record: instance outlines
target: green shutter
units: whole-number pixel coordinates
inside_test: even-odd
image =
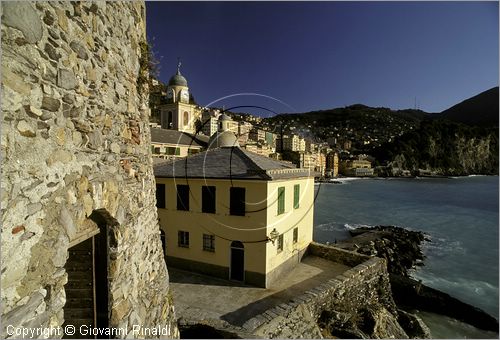
[[[285,212],[285,187],[279,187],[278,190],[278,210],[277,214],[279,215]]]
[[[300,190],[300,186],[301,185],[297,184],[295,185],[294,186],[294,209],[295,209],[299,208],[299,204]]]

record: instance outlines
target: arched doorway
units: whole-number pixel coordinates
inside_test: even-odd
[[[89,225],[94,226],[87,229],[88,238],[82,237],[68,249],[69,255],[65,267],[69,279],[65,286],[66,298],[66,303],[64,310],[65,325],[74,325],[76,330],[74,335],[65,334],[63,338],[80,338],[84,337],[79,331],[79,326],[86,325],[90,327],[105,328],[109,327],[109,291],[108,276],[110,239],[109,241],[110,228],[118,224],[105,209],[93,211],[89,218]]]
[[[242,242],[238,241],[234,241],[231,243],[230,276],[230,280],[244,281],[244,246]]]

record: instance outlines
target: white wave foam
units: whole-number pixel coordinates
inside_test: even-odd
[[[340,225],[335,223],[329,222],[330,223],[325,223],[314,226],[314,230],[315,229],[326,231],[345,231],[345,229]]]
[[[464,255],[468,252],[460,241],[456,240],[451,240],[444,237],[436,237],[431,234],[427,234],[427,235],[431,242],[422,242],[422,251],[428,258],[433,256],[438,257],[451,256],[459,254]]]
[[[361,227],[371,228],[375,227],[373,225],[359,224],[350,224],[346,223],[345,225],[344,223],[344,228],[348,230],[354,230]]]
[[[364,178],[356,177],[340,177],[342,178],[337,178],[333,179],[334,182],[344,184],[348,183],[352,181],[362,180]]]
[[[454,295],[453,293],[459,292],[461,291],[463,295],[483,297],[491,297],[498,296],[498,287],[488,282],[480,280],[474,280],[462,278],[449,279],[437,276],[431,273],[425,273],[420,271],[414,272],[414,277],[419,280],[424,284],[434,288],[450,292]]]

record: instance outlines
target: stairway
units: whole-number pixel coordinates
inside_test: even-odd
[[[72,325],[77,329],[74,335],[64,335],[64,338],[82,338],[79,332],[80,325],[85,325],[89,328],[95,327],[94,313],[94,288],[93,284],[94,280],[93,237],[76,245],[69,249],[69,256],[65,267],[68,274],[68,282],[65,286],[66,296],[66,304],[64,308],[64,314],[65,322],[63,326]]]

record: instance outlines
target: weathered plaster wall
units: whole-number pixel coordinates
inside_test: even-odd
[[[372,258],[351,252],[324,245],[313,243],[308,250],[310,254],[354,266],[354,267],[319,286],[314,288],[295,298],[288,303],[281,304],[247,321],[242,327],[248,331],[265,338],[320,338],[326,336],[382,338],[405,338],[409,337],[397,322],[398,313],[391,294],[389,280],[385,260],[376,257]],[[318,325],[340,331],[357,331],[358,326],[367,320],[366,312],[369,312],[370,325],[361,326],[363,333],[329,333],[330,329],[321,329]]]
[[[67,274],[64,268],[68,255],[68,247],[96,228],[96,220],[88,218],[93,214],[106,222],[109,232],[109,301],[110,325],[130,330],[132,325],[153,326],[167,326],[171,337],[178,336],[169,290],[167,269],[163,257],[156,212],[150,143],[148,91],[140,65],[144,59],[145,25],[145,7],[143,2],[2,2],[2,132],[1,141],[2,163],[1,200],[2,223],[1,278],[2,337],[6,336],[5,327],[9,325],[30,327],[38,325],[53,326],[63,325]]]

